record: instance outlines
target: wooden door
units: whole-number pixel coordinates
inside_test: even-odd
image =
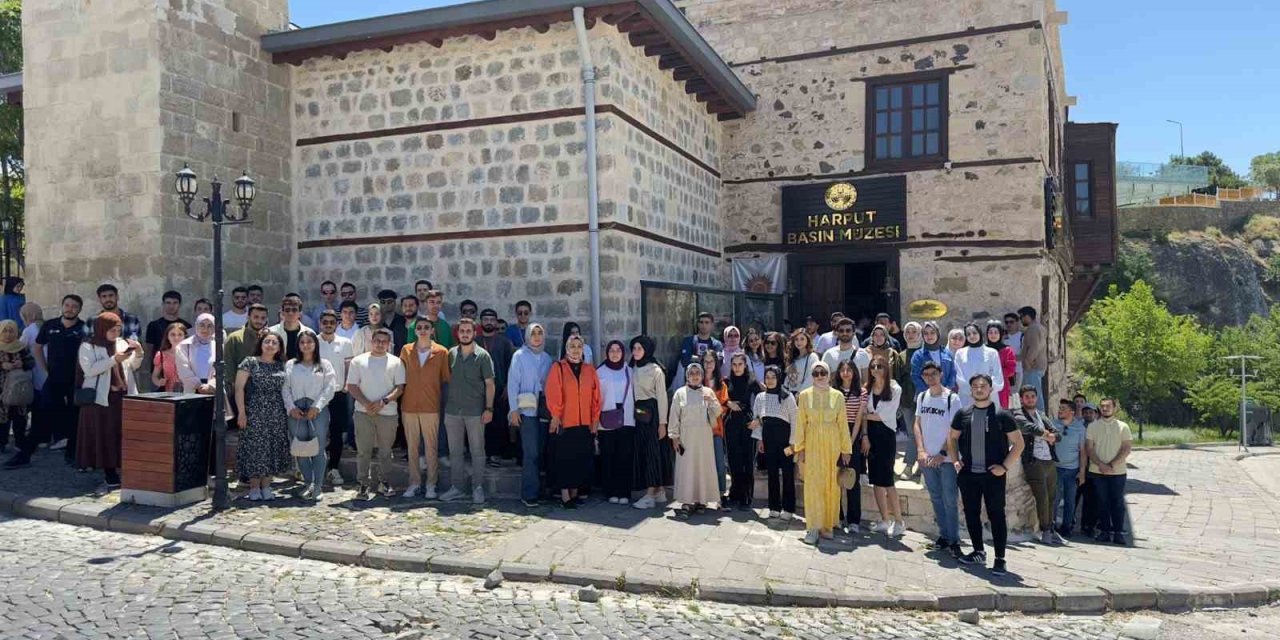
[[[815,316],[824,328],[831,313],[835,311],[842,311],[845,303],[845,264],[836,264],[832,265],[805,265],[802,271],[800,296],[801,304],[799,317],[792,318],[793,326],[802,328],[804,316],[810,314]]]

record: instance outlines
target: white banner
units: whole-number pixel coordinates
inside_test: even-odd
[[[757,293],[767,293],[780,294],[785,292],[786,284],[786,254],[765,254],[752,258],[736,258],[732,260],[735,290]]]

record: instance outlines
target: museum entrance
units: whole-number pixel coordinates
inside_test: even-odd
[[[898,319],[899,315],[897,264],[896,255],[888,259],[862,259],[846,262],[826,262],[821,258],[792,255],[790,267],[795,276],[790,316],[795,326],[799,326],[807,314],[818,318],[825,332],[830,313],[841,311],[856,321],[861,318],[874,319],[875,314],[886,311]]]

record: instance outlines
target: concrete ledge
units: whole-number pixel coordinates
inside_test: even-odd
[[[700,581],[698,587],[698,599],[726,603],[753,605],[770,605],[770,591],[762,584],[742,584],[716,580]]]
[[[233,526],[223,526],[214,531],[210,542],[215,545],[238,549],[240,549],[242,544],[243,538],[254,531],[246,528]]]
[[[1048,589],[1053,593],[1055,601],[1055,609],[1060,612],[1067,613],[1100,613],[1105,611],[1107,606],[1107,594],[1096,588],[1084,588],[1052,587]]]
[[[958,611],[964,609],[992,610],[996,608],[996,592],[988,588],[977,587],[973,588],[943,591],[936,594],[938,611]]]
[[[654,575],[654,573],[637,573],[633,575],[628,572],[623,581],[622,590],[629,594],[649,594],[668,595],[674,598],[692,598],[696,592],[694,585],[696,578],[692,573],[688,575],[675,577],[671,576],[666,577]],[[507,566],[503,563],[503,571],[507,571]]]
[[[298,537],[274,534],[253,532],[244,536],[240,544],[240,548],[247,551],[259,552],[296,558],[300,556],[300,550],[306,540]]]
[[[1265,581],[1260,584],[1267,589],[1268,595],[1268,603],[1273,602],[1280,601],[1280,581]]]
[[[995,609],[1001,611],[1013,611],[1025,613],[1045,613],[1054,611],[1054,595],[1045,589],[1026,587],[1009,587],[997,586],[995,590]]]
[[[1228,587],[1232,594],[1232,606],[1237,607],[1254,607],[1267,605],[1270,601],[1270,594],[1269,590],[1266,586],[1257,584],[1242,584]]]
[[[549,565],[540,565],[505,561],[499,566],[506,580],[521,582],[543,582],[549,580],[551,573],[551,569]]]
[[[837,600],[837,594],[829,588],[806,585],[779,585],[771,588],[770,599],[770,604],[777,606],[826,607],[833,606]]]
[[[1203,608],[1227,608],[1232,607],[1233,598],[1231,590],[1223,588],[1211,587],[1191,588],[1192,596],[1192,601],[1191,606],[1196,609]]]
[[[58,521],[58,512],[67,504],[63,501],[51,498],[32,498],[17,496],[12,503],[13,513],[18,516],[27,518],[54,521]]]
[[[594,586],[600,589],[616,589],[618,582],[619,573],[614,573],[600,570],[581,568],[566,568],[554,567],[550,573],[551,581],[558,583],[580,586]]]
[[[498,565],[497,561],[480,560],[452,554],[443,554],[430,557],[427,571],[458,575],[463,575],[484,578]]]
[[[1157,606],[1159,610],[1163,612],[1174,613],[1182,612],[1190,610],[1194,604],[1193,597],[1193,592],[1189,589],[1182,587],[1157,587]]]
[[[356,565],[361,565],[363,557],[369,548],[365,545],[356,543],[332,540],[316,540],[305,542],[301,548],[301,558],[324,561],[337,564]]]
[[[364,555],[362,561],[365,566],[370,568],[419,573],[428,571],[428,566],[431,556],[427,553],[407,551],[388,547],[374,547],[367,550]]]
[[[896,598],[898,606],[907,609],[933,611],[938,609],[938,598],[933,594],[925,592],[913,591],[896,593]]]
[[[847,592],[836,594],[834,606],[852,608],[875,609],[895,608],[901,606],[897,597],[887,594],[855,593]]]
[[[1156,608],[1158,601],[1158,593],[1156,589],[1148,587],[1122,586],[1105,586],[1101,589],[1108,594],[1109,608],[1115,611],[1130,611]]]
[[[178,523],[165,521],[159,533],[163,537],[170,539],[205,544],[211,544],[213,534],[220,526],[207,522]]]
[[[107,527],[110,531],[139,535],[159,535],[163,525],[161,521],[147,514],[131,511],[124,511],[110,515]]]
[[[113,507],[100,503],[69,503],[59,511],[58,521],[64,524],[83,526],[87,526],[98,529],[108,529],[110,517],[105,514]]]

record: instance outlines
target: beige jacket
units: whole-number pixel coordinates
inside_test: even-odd
[[[96,390],[95,404],[105,407],[109,406],[109,395],[111,383],[111,370],[116,361],[108,354],[105,348],[86,342],[80,346],[78,356],[79,364],[84,374],[83,388]],[[138,390],[134,371],[140,368],[143,357],[136,351],[122,362],[128,395],[138,394]],[[122,339],[118,339],[116,349],[118,354],[128,348],[128,343]]]
[[[1024,371],[1045,371],[1047,367],[1047,345],[1043,326],[1038,320],[1033,322],[1023,330],[1022,347],[1019,359],[1022,364]]]

